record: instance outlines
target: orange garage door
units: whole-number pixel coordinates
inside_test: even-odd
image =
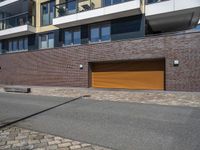
[[[92,64],[92,87],[97,88],[118,88],[133,89],[154,90],[164,90],[164,60],[147,60],[145,61],[134,61],[130,62],[110,63],[98,63]]]

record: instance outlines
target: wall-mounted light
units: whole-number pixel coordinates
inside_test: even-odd
[[[175,67],[179,66],[179,60],[174,60],[173,64]]]
[[[80,69],[83,69],[83,65],[81,63],[79,66]]]

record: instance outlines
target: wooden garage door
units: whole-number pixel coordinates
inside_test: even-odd
[[[110,63],[97,63],[92,65],[92,87],[97,88],[118,88],[133,89],[154,90],[164,90],[164,61],[162,60],[150,60],[146,61],[136,61],[130,62]]]

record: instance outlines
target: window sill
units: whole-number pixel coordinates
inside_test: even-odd
[[[45,48],[38,48],[38,50],[39,50],[52,49],[56,47],[47,47]]]
[[[94,44],[107,43],[112,41],[110,40],[106,41],[102,41],[94,42],[89,41],[90,46],[91,45]]]
[[[78,44],[66,45],[63,44],[62,48],[63,47],[68,47],[79,46],[83,44]]]
[[[96,42],[90,42],[90,40],[87,44],[91,45],[95,44],[108,43],[112,41],[110,40],[106,41],[102,41]],[[79,44],[65,45],[63,43],[62,47],[72,47],[76,46],[87,45],[85,44]]]
[[[17,51],[8,51],[4,53],[9,53],[7,54],[12,53],[18,53],[23,52],[27,52],[29,50],[21,50]],[[1,52],[1,54],[2,54],[2,53]]]

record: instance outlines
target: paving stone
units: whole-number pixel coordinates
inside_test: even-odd
[[[38,140],[29,140],[28,143],[31,144],[37,144],[41,142]]]
[[[64,138],[58,137],[57,136],[53,138],[56,140],[62,140]]]
[[[64,147],[68,147],[72,145],[72,144],[68,142],[69,143],[64,143],[58,144],[58,147],[63,148]]]
[[[87,148],[82,148],[76,150],[94,150],[94,149],[90,147],[85,147]]]
[[[90,144],[85,143],[81,144],[81,147],[87,147],[92,145]]]
[[[5,146],[0,146],[0,150],[7,149],[8,149],[12,146],[10,145],[3,145]]]
[[[7,141],[7,143],[8,145],[15,144],[19,143],[19,140],[15,140],[13,141],[12,139],[11,141]]]
[[[20,147],[20,150],[31,150],[35,147],[32,145],[26,145],[28,146]]]
[[[14,138],[17,140],[19,140],[27,138],[27,136],[21,135]]]
[[[59,150],[69,150],[71,149],[64,147],[66,148],[59,148]]]
[[[1,135],[0,137],[0,141],[2,141],[8,138],[6,135]]]
[[[11,133],[9,132],[5,132],[5,131],[0,134],[2,135],[9,135]]]
[[[63,139],[60,141],[65,142],[72,142],[72,140],[68,139]]]
[[[40,140],[44,138],[44,135],[38,135],[34,137],[34,140]]]
[[[46,143],[38,143],[40,144],[35,144],[33,145],[35,149],[36,148],[40,148],[47,147],[49,145]]]
[[[81,144],[81,143],[77,141],[73,141],[72,144],[73,145],[77,145]]]
[[[45,135],[45,138],[54,138],[54,136],[50,135]]]
[[[0,131],[0,138],[1,136],[0,143],[0,150],[47,150],[94,150],[93,145],[85,143],[81,143],[81,142],[63,138],[61,137],[51,135],[33,131],[16,127],[11,127],[1,130]],[[4,134],[2,136],[2,133],[6,133]],[[13,138],[13,137],[15,137],[14,141]]]
[[[71,150],[80,149],[82,147],[79,145],[72,145],[74,146],[70,146],[70,148]]]
[[[0,146],[2,146],[6,144],[6,142],[4,141],[0,141]]]
[[[32,149],[35,150],[46,150],[46,148],[34,148],[36,149]]]
[[[18,142],[20,143],[12,144],[12,148],[21,147],[25,146],[26,145],[28,144],[25,142]]]
[[[52,141],[47,143],[50,145],[60,144],[62,142],[60,141]]]
[[[48,146],[47,149],[50,150],[54,150],[58,149],[57,145],[50,145],[52,146]]]
[[[45,139],[41,139],[40,142],[43,143],[47,143],[53,141],[53,137],[52,139],[48,139],[44,138]]]

